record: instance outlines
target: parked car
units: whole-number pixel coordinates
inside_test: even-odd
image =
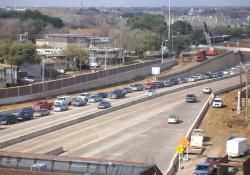
[[[92,95],[88,93],[81,93],[80,95],[83,99],[84,100],[85,98],[88,102],[88,98]]]
[[[50,113],[49,109],[39,109],[35,110],[35,111],[33,115],[35,117],[40,117],[49,115]]]
[[[204,87],[203,90],[203,94],[211,94],[212,93],[212,89],[208,87]]]
[[[197,102],[197,97],[193,94],[187,94],[186,97],[186,102]]]
[[[6,125],[13,124],[17,123],[17,116],[13,114],[2,114],[4,115],[0,115],[0,124],[2,125]]]
[[[41,109],[52,109],[53,105],[53,103],[49,103],[48,101],[42,100],[44,101],[39,101],[32,105],[32,109],[34,110]]]
[[[74,107],[78,107],[85,106],[87,103],[87,99],[78,98],[74,98],[76,99],[73,99],[72,104]]]
[[[35,81],[35,80],[34,76],[31,76],[29,75],[24,77],[21,79],[24,83],[25,82],[31,83]]]
[[[35,111],[31,108],[25,108],[23,109],[19,112],[17,114],[17,120],[20,121],[24,121],[33,119],[33,115]]]
[[[67,95],[63,95],[65,96],[58,96],[54,102],[54,104],[58,104],[71,105],[72,101],[71,102],[71,97]]]
[[[88,102],[93,103],[102,101],[102,97],[98,95],[92,95],[88,98]]]
[[[196,164],[196,167],[193,173],[193,175],[211,175],[213,171],[213,167],[208,163],[198,163],[200,164]]]
[[[130,86],[133,92],[134,91],[142,91],[144,89],[144,85],[142,84],[137,83],[135,84],[130,85]]]
[[[98,109],[105,109],[111,107],[111,103],[107,101],[103,101],[98,104]]]
[[[123,89],[126,93],[132,93],[133,92],[132,89],[133,88],[127,87]]]
[[[217,97],[213,100],[212,106],[215,108],[222,108],[223,106],[223,102],[221,98]]]
[[[217,168],[218,166],[218,164],[221,159],[220,157],[216,156],[211,156],[207,157],[207,158],[205,162],[210,164],[213,168]]]
[[[156,83],[150,82],[151,83],[146,83],[145,89],[147,90],[152,89],[156,89],[157,87]]]
[[[179,121],[178,117],[175,115],[169,115],[168,118],[168,123],[173,124],[177,124]]]
[[[96,95],[101,96],[103,98],[107,98],[108,94],[105,92],[100,92],[96,93]]]
[[[67,111],[68,109],[68,105],[64,104],[55,104],[54,107],[54,111],[56,112]]]
[[[145,96],[151,96],[156,95],[156,90],[154,89],[150,89],[146,91]]]

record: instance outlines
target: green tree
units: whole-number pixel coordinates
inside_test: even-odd
[[[172,48],[172,43],[173,45],[173,49],[178,55],[181,51],[185,51],[189,50],[190,44],[191,44],[191,40],[189,35],[180,35],[182,36],[178,36],[171,38],[167,44],[168,49],[169,48]]]
[[[3,40],[5,41],[0,41],[0,55],[3,59],[5,63],[13,65],[20,66],[26,63],[33,64],[40,63],[40,58],[36,51],[36,48],[31,44],[21,43],[8,40]]]
[[[204,40],[205,42],[205,38],[203,29],[196,29],[192,31],[190,35],[192,44],[195,44],[193,45],[197,46],[202,43],[203,43]]]
[[[193,30],[191,24],[187,22],[183,21],[175,21],[173,25],[172,26],[172,30],[174,35],[183,35],[190,34],[192,31]]]
[[[130,51],[135,51],[139,57],[140,58],[144,58],[144,52],[150,50],[159,50],[160,48],[160,40],[159,36],[155,33],[148,30],[144,30],[134,29],[136,30],[128,31],[122,35],[121,39],[120,37],[116,43],[116,45]]]
[[[151,31],[156,33],[160,35],[160,38],[163,38],[167,33],[167,25],[163,16],[159,15],[147,14],[143,14],[145,15],[136,16],[131,18],[127,20],[127,25],[132,29],[150,30]]]
[[[88,54],[87,53],[84,49],[77,47],[72,47],[74,46],[70,47],[63,53],[67,56],[66,57],[74,58],[76,59],[76,63],[77,69],[81,71],[82,66],[85,62],[87,59]]]

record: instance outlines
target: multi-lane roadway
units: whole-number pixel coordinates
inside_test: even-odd
[[[158,98],[131,106],[99,117],[40,136],[2,149],[6,151],[26,152],[44,154],[63,146],[64,155],[86,157],[115,160],[121,160],[141,162],[153,161],[154,160],[162,172],[166,172],[171,159],[175,152],[175,148],[179,141],[186,133],[209,96],[202,93],[203,87],[208,86],[215,90],[217,90],[234,85],[239,83],[239,78],[235,77],[204,85],[195,87],[163,96]],[[66,120],[85,115],[92,112],[97,111],[96,106],[92,104],[82,108],[73,108],[69,111],[52,115],[48,117],[11,126],[9,128],[0,131],[0,141],[12,137],[33,131],[39,128],[51,125]],[[145,96],[145,92],[131,93],[127,98],[118,100],[111,100],[113,106]],[[167,123],[167,118],[169,114],[176,114],[181,120],[180,124],[172,125]],[[192,92],[198,96],[198,103],[185,103],[185,95]],[[158,89],[158,92],[172,89],[178,86],[168,88]]]

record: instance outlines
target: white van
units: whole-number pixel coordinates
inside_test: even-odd
[[[58,96],[54,102],[54,104],[61,104],[70,105],[72,101],[70,96]]]

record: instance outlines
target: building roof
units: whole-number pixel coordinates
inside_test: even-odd
[[[3,69],[14,67],[12,68],[17,68],[18,66],[11,65],[5,64],[0,64],[0,70],[4,70]]]
[[[95,36],[93,35],[97,36],[101,36],[101,30],[97,29],[71,29],[69,30],[70,34],[84,35],[88,35]]]
[[[68,34],[60,34],[56,33],[58,34],[44,34],[44,36],[53,37],[62,37],[66,38],[71,37],[86,38],[90,38],[93,36],[86,35],[72,34],[66,33]]]

